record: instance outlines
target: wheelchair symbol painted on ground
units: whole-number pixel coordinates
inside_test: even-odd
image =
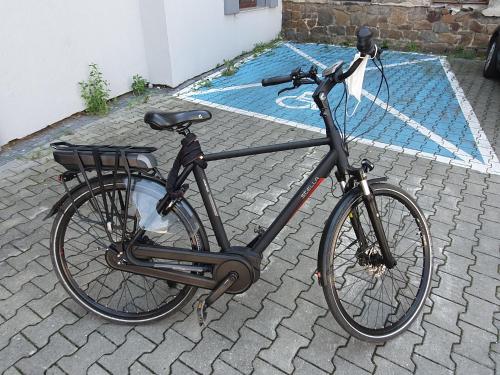
[[[314,101],[312,97],[313,92],[307,91],[299,95],[293,95],[278,97],[275,101],[279,106],[290,109],[306,109],[317,110],[318,108]]]
[[[361,101],[353,114],[353,108],[348,109],[346,132],[357,142],[470,168],[483,172],[500,174],[500,163],[480,125],[478,119],[449,66],[446,58],[439,56],[391,51],[386,51],[382,54],[390,90],[389,102],[383,92],[376,98],[380,74],[376,67],[369,65],[366,72]],[[220,72],[207,77],[211,82],[211,87],[201,86],[197,82],[177,92],[176,96],[184,100],[314,131],[324,133],[324,124],[312,99],[310,87],[302,87],[277,97],[277,92],[287,84],[263,88],[260,83],[262,78],[287,74],[298,66],[307,70],[312,63],[321,70],[341,59],[346,63],[344,70],[355,55],[355,48],[316,44],[283,43],[275,49],[258,56],[245,59],[239,65],[239,70],[232,76],[221,76]],[[332,111],[342,95],[343,87],[339,84],[329,95]],[[343,113],[337,115],[337,123],[344,124]],[[369,116],[364,118],[367,110],[374,102]],[[381,118],[387,108],[388,114]],[[354,98],[348,105],[355,103]]]

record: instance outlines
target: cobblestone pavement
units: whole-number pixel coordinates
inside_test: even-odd
[[[63,170],[52,159],[47,145],[0,167],[0,372],[33,374],[124,373],[192,373],[321,374],[325,373],[436,374],[446,373],[493,374],[500,370],[499,311],[500,176],[356,143],[352,148],[353,161],[366,157],[376,163],[373,176],[385,176],[414,195],[430,220],[435,254],[435,271],[432,294],[420,319],[403,335],[382,345],[364,343],[348,336],[336,323],[328,311],[320,288],[312,277],[323,222],[338,201],[338,193],[334,198],[325,182],[268,249],[260,280],[248,292],[237,296],[225,296],[208,311],[210,323],[201,331],[192,308],[196,298],[176,315],[153,324],[136,326],[111,324],[85,311],[69,298],[56,279],[48,254],[50,221],[43,221],[44,214],[64,191],[54,178]],[[211,163],[207,173],[229,233],[235,244],[247,244],[256,225],[267,225],[297,188],[298,184],[324,154],[324,148],[300,150]],[[121,110],[60,138],[74,142],[154,145],[159,148],[157,157],[167,172],[181,140],[177,134],[154,132],[142,122],[143,113],[150,107],[174,110],[193,108],[194,104],[169,97],[157,96],[149,104]],[[213,108],[213,120],[193,127],[206,151],[212,151],[317,137],[316,133]],[[451,64],[494,149],[499,155],[500,83],[482,79],[478,62],[458,60]],[[187,198],[199,210],[205,225],[209,227],[202,203],[192,186]]]

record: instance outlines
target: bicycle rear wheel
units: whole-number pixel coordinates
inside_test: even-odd
[[[122,271],[111,267],[106,260],[106,252],[109,247],[121,242],[123,235],[123,225],[125,221],[125,241],[130,240],[139,229],[145,230],[137,241],[149,244],[166,244],[182,248],[190,248],[194,251],[208,251],[208,241],[203,227],[197,215],[186,201],[179,202],[166,216],[159,216],[155,210],[156,203],[165,193],[165,187],[159,181],[145,177],[132,177],[130,181],[125,175],[115,179],[110,176],[103,178],[102,185],[97,181],[91,182],[92,196],[90,188],[85,184],[72,195],[72,199],[68,198],[59,211],[54,221],[51,236],[51,256],[55,272],[64,287],[72,297],[86,309],[112,321],[124,323],[143,323],[162,318],[173,313],[186,304],[195,292],[196,288],[150,277]],[[131,187],[127,205],[126,190],[129,182]],[[102,217],[106,217],[106,205],[108,213],[106,225],[102,221]]]
[[[425,218],[415,202],[406,192],[389,184],[375,183],[370,186],[375,199],[391,252],[398,264],[390,270],[383,263],[383,258],[362,198],[362,193],[358,189],[346,195],[330,218],[324,232],[321,244],[321,270],[324,294],[332,313],[338,322],[346,331],[360,339],[378,342],[388,340],[402,333],[415,320],[422,308],[429,292],[432,269],[431,239]],[[356,216],[366,239],[364,247],[356,234],[360,230],[355,221]]]

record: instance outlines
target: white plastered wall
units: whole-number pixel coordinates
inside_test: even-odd
[[[105,78],[110,84],[111,98],[129,91],[133,74],[140,74],[155,84],[164,84],[174,87],[186,80],[209,70],[225,59],[231,59],[246,50],[251,50],[255,43],[272,40],[281,30],[281,1],[279,7],[243,11],[235,15],[224,15],[224,0],[91,0],[81,1],[53,0],[1,0],[0,5],[0,145],[28,135],[84,109],[78,82],[88,78],[88,63],[97,63]]]

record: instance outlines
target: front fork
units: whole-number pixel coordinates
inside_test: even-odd
[[[370,189],[365,175],[360,181],[360,185],[362,190],[363,196],[363,200],[368,213],[369,218],[371,223],[384,260],[384,263],[388,269],[392,269],[396,264],[396,262],[390,251],[389,245],[387,239],[380,217],[378,209],[375,198]]]
[[[363,197],[363,201],[367,210],[370,221],[372,226],[383,257],[385,266],[389,269],[392,269],[397,263],[392,255],[382,223],[379,213],[375,198],[369,187],[364,168],[355,171],[354,176],[358,181],[362,191]],[[369,246],[366,236],[360,221],[358,210],[353,210],[349,215],[350,220],[356,236],[360,244],[360,252],[366,251]],[[347,186],[345,180],[340,182],[344,192]]]

